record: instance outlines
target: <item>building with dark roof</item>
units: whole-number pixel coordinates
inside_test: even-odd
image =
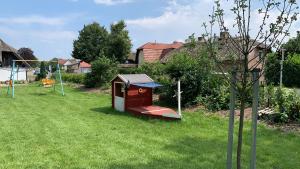
[[[10,67],[12,65],[12,61],[15,60],[25,60],[24,58],[19,55],[17,50],[6,43],[1,39],[0,40],[0,67]],[[30,65],[25,61],[23,62],[16,63],[20,65],[18,66],[26,67],[30,67]]]

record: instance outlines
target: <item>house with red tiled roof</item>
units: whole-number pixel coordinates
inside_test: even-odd
[[[74,59],[70,59],[66,61],[64,65],[64,70],[65,68],[66,72],[71,73],[87,73],[91,72],[91,64],[87,63],[86,62]]]
[[[61,67],[62,66],[68,61],[65,59],[58,59],[58,63]]]
[[[136,58],[135,60],[136,64],[159,62],[160,62],[162,58],[164,58],[165,55],[175,49],[179,48],[183,46],[183,43],[181,42],[176,42],[176,41],[170,44],[162,43],[147,43],[138,48],[136,54]]]
[[[79,72],[82,73],[87,73],[91,72],[91,64],[87,63],[83,61],[82,60],[79,64]]]

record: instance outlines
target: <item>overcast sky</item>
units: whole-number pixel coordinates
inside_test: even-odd
[[[25,0],[10,0],[1,2],[0,25],[0,38],[16,48],[25,47],[31,48],[35,53],[39,59],[46,60],[56,57],[65,58],[70,58],[72,50],[73,41],[78,35],[78,31],[82,29],[84,24],[88,24],[95,21],[108,28],[110,24],[122,19],[126,21],[133,45],[133,51],[138,47],[147,42],[161,42],[170,43],[174,41],[183,41],[194,32],[198,36],[203,33],[202,23],[208,21],[208,15],[212,12],[213,0]],[[253,19],[252,32],[256,32],[260,17],[256,13],[260,0],[252,0],[256,2],[253,6]],[[292,36],[294,36],[300,25],[298,21],[291,29]],[[224,7],[229,10],[230,2],[224,0]],[[232,25],[230,16],[227,16],[227,25]]]

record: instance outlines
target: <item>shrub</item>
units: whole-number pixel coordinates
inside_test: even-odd
[[[88,87],[98,87],[106,85],[117,73],[118,72],[117,65],[115,62],[109,59],[104,56],[103,56],[92,62],[92,71],[86,75],[85,82],[85,86]]]
[[[268,54],[266,61],[265,70],[265,74],[266,82],[268,85],[273,84],[273,85],[277,85],[279,84],[280,76],[280,63],[279,56],[275,53],[270,53],[272,54]]]
[[[200,55],[199,58],[192,57],[185,53],[179,53],[174,55],[172,59],[166,64],[166,73],[170,76],[169,84],[166,84],[166,95],[169,99],[169,103],[176,103],[176,98],[172,96],[174,96],[177,89],[177,85],[176,81],[180,80],[182,88],[183,93],[182,94],[182,102],[183,106],[187,106],[192,105],[197,103],[197,98],[201,93],[205,84],[208,80],[211,71],[210,70],[211,66],[210,61],[206,59],[206,55]]]
[[[145,73],[155,80],[155,81],[162,82],[167,72],[166,71],[166,65],[163,64],[159,62],[155,62],[157,63],[145,63],[140,66],[136,69],[135,73]]]
[[[66,82],[68,82],[80,84],[84,84],[85,74],[74,74],[66,73],[62,73],[62,80]]]
[[[275,123],[284,123],[298,121],[300,118],[300,96],[293,90],[285,88],[281,88],[283,89],[278,88],[276,92],[272,92],[272,100],[275,102],[271,104],[270,103],[271,107],[275,108],[275,114],[265,117],[266,119]]]
[[[40,67],[40,71],[36,78],[36,80],[40,80],[46,77],[47,75],[45,62],[41,62]]]
[[[201,95],[196,99],[208,109],[214,111],[222,110],[226,110],[229,108],[230,96],[230,90],[229,85],[226,85],[224,79],[216,75],[211,77],[206,84],[208,85],[203,88],[204,90]]]
[[[292,54],[294,55],[289,55],[287,59],[284,61],[283,76],[283,84],[288,87],[300,87],[300,55],[298,54]],[[278,54],[272,53],[274,54],[269,54],[266,61],[265,74],[266,81],[268,85],[273,84],[273,85],[277,85],[279,84],[280,76],[280,62],[281,56],[276,55]]]
[[[300,55],[298,54],[293,54],[295,55],[290,55],[286,61],[284,62],[283,77],[283,84],[288,87],[300,87]]]

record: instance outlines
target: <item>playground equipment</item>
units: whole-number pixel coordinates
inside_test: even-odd
[[[60,89],[60,91],[59,91],[62,95],[63,96],[65,95],[63,86],[61,74],[60,67],[57,61],[46,61],[44,62],[56,63],[56,68],[55,77],[55,81],[54,79],[50,79],[52,75],[51,69],[50,71],[50,75],[49,72],[47,78],[41,80],[44,87],[53,87],[53,90],[56,91],[56,82],[61,82],[59,83]],[[19,70],[19,66],[16,66],[16,63],[19,62],[41,62],[43,61],[33,60],[13,60],[11,72],[9,83],[7,91],[7,94],[10,94],[10,91],[13,99],[15,96],[15,77],[17,74]]]

